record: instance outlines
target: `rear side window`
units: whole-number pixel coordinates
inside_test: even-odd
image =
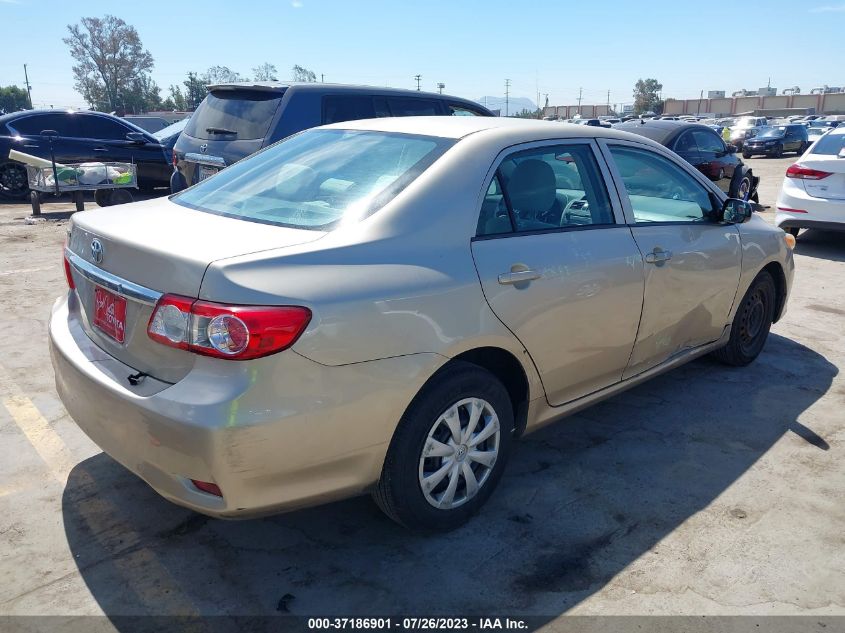
[[[305,229],[328,230],[342,223],[354,223],[366,217],[389,202],[456,142],[452,139],[404,134],[350,130],[314,129],[295,135],[231,166],[214,176],[172,197],[175,203],[201,211],[250,221]]]
[[[611,205],[597,163],[589,145],[574,144],[539,148],[516,153],[503,160],[483,202],[477,230],[477,235],[490,235],[506,233],[545,230],[591,225],[606,225],[614,223]]]
[[[282,91],[219,90],[208,94],[191,118],[185,130],[186,134],[195,138],[221,140],[252,140],[265,138],[282,98]]]
[[[418,98],[388,97],[388,103],[392,116],[396,117],[409,116],[434,116],[442,114],[438,102],[434,100]]]
[[[61,136],[74,137],[83,137],[84,135],[81,130],[81,122],[82,116],[77,116],[73,114],[63,113],[56,113],[31,116],[12,121],[9,125],[21,134],[28,135],[40,135],[42,131],[48,130],[52,130],[56,132]]]
[[[349,96],[326,96],[323,100],[323,123],[325,124],[372,118],[376,118],[376,111],[373,97],[364,95],[364,96],[351,95]],[[382,104],[382,108],[386,107]]]
[[[845,155],[845,134],[835,133],[828,133],[817,140],[813,146],[811,153],[813,154],[837,156],[841,154]]]

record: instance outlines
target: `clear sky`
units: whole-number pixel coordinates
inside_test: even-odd
[[[70,56],[63,41],[69,25],[82,17],[114,14],[135,26],[155,61],[153,77],[166,97],[168,85],[181,82],[188,70],[203,72],[212,65],[224,65],[245,75],[262,62],[273,63],[287,80],[295,63],[325,75],[325,81],[415,88],[414,75],[422,74],[422,89],[435,90],[437,82],[446,83],[446,92],[469,98],[503,95],[505,77],[512,80],[511,95],[536,100],[537,91],[553,105],[574,104],[582,87],[584,104],[609,102],[628,103],[637,78],[655,77],[664,84],[663,97],[694,98],[703,90],[755,89],[770,83],[779,90],[798,84],[805,92],[821,84],[845,86],[845,0],[744,0],[715,9],[702,1],[566,0],[502,0],[349,1],[341,0],[141,1],[0,0],[0,85],[23,84],[23,63],[27,63],[35,106],[85,106],[73,87]]]

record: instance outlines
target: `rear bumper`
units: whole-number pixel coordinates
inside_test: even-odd
[[[808,195],[801,185],[786,179],[778,196],[775,224],[782,228],[814,228],[839,231],[845,231],[845,200],[840,200],[819,198]]]
[[[427,377],[446,359],[434,354],[421,354],[338,367],[325,367],[290,350],[255,361],[237,362],[201,357],[187,376],[172,386],[149,377],[135,388],[124,379],[136,370],[107,355],[91,343],[79,324],[72,294],[56,302],[49,326],[50,347],[59,396],[76,424],[104,451],[171,501],[205,514],[222,517],[248,517],[293,509],[362,493],[378,479],[390,439],[405,408]],[[216,483],[223,492],[222,498],[197,490],[190,479]]]

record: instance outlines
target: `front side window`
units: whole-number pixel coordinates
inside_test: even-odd
[[[706,189],[691,176],[668,159],[650,151],[620,146],[611,146],[610,150],[627,191],[633,211],[636,223],[703,221],[711,217],[713,206]]]
[[[479,235],[499,234],[511,231],[520,232],[566,228],[590,225],[609,225],[614,223],[611,204],[591,147],[585,144],[573,144],[538,148],[515,153],[503,160],[483,202],[478,229]]]
[[[405,134],[350,130],[316,130],[303,132],[272,146],[227,168],[215,176],[171,197],[172,202],[201,211],[256,222],[304,229],[329,230],[342,223],[353,223],[373,213],[391,200],[456,142],[451,139]]]
[[[126,134],[135,130],[130,130],[119,122],[110,120],[104,117],[93,115],[84,115],[81,119],[81,126],[84,137],[93,139],[116,140],[126,140]]]

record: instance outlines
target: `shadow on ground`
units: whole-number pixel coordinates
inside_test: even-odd
[[[822,231],[820,230],[811,229],[801,232],[800,236],[797,241],[795,252],[800,255],[832,261],[836,261],[840,262],[845,261],[845,232]]]
[[[807,450],[828,450],[825,440],[797,422],[798,416],[826,393],[837,370],[824,357],[793,341],[772,334],[764,354],[748,369],[727,368],[709,359],[699,360],[520,440],[499,489],[478,517],[456,532],[432,537],[413,536],[384,518],[367,497],[266,519],[236,522],[209,519],[170,504],[104,454],[86,460],[72,471],[62,500],[66,537],[83,579],[104,612],[109,615],[184,613],[192,608],[202,614],[263,615],[286,613],[306,615],[441,614],[523,613],[551,617],[561,614],[606,585],[614,576],[726,490],[785,434],[796,433],[807,442]]]

